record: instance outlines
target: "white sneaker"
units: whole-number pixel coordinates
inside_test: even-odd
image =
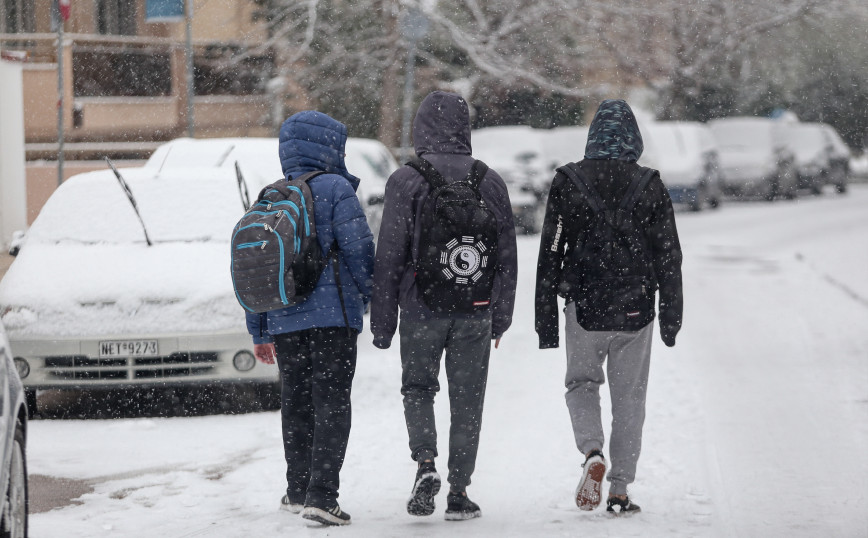
[[[602,483],[604,479],[606,471],[606,466],[605,461],[602,455],[597,449],[590,452],[583,466],[583,473],[575,494],[577,507],[582,510],[589,511],[593,510],[600,505],[602,496]]]
[[[351,516],[347,513],[342,511],[337,504],[332,509],[323,509],[311,506],[307,506],[303,509],[302,516],[305,519],[317,522],[323,525],[349,525],[351,521]]]

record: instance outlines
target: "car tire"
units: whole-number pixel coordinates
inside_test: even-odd
[[[9,482],[4,500],[0,525],[0,538],[26,538],[28,534],[28,506],[29,502],[24,430],[22,423],[17,420],[10,461],[9,474]]]
[[[768,191],[764,195],[765,200],[770,202],[775,200],[779,196],[780,184],[780,176],[769,181]]]
[[[37,389],[25,389],[25,402],[27,410],[28,416],[31,417],[35,417],[38,411],[37,396]]]

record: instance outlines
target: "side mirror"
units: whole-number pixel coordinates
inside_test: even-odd
[[[26,236],[24,231],[19,230],[14,232],[11,239],[9,248],[8,252],[12,257],[16,256],[20,251],[22,245],[24,244]]]

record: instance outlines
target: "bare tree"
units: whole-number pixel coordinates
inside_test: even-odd
[[[400,21],[409,8],[423,11],[430,25],[427,37],[418,44],[417,99],[434,88],[450,88],[463,94],[471,101],[491,95],[492,88],[526,90],[578,100],[623,94],[630,87],[649,87],[659,95],[660,117],[702,119],[734,110],[738,103],[756,101],[768,87],[769,50],[785,29],[799,22],[849,10],[864,17],[864,3],[855,0],[661,0],[653,3],[633,0],[258,0],[270,29],[270,39],[262,46],[274,49],[282,76],[295,81],[318,106],[345,119],[355,135],[376,136],[393,147],[397,143],[401,89],[409,44],[400,33]]]

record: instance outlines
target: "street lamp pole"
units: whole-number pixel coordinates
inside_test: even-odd
[[[413,8],[405,12],[401,24],[401,33],[408,43],[408,49],[407,62],[405,70],[405,77],[400,155],[403,161],[409,159],[412,155],[410,138],[411,132],[411,122],[415,82],[415,63],[417,43],[426,35],[428,28],[428,21],[423,11]]]
[[[186,42],[186,106],[187,128],[187,137],[194,138],[194,107],[193,105],[194,89],[192,34],[193,0],[185,0],[185,20]]]

